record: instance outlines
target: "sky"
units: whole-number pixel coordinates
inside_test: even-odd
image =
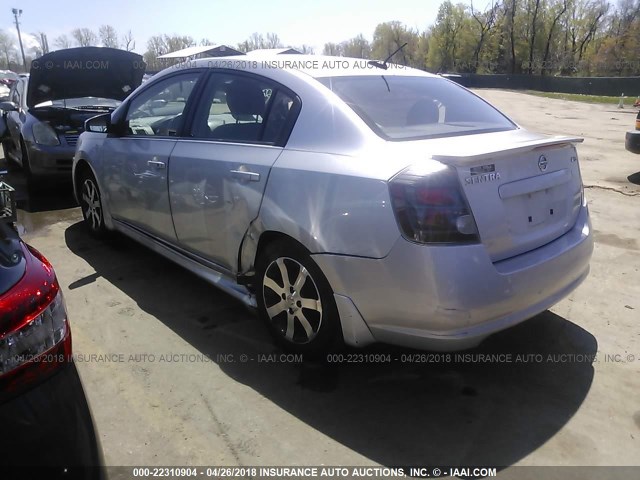
[[[128,0],[64,2],[40,0],[8,0],[0,10],[0,29],[17,36],[11,8],[23,9],[20,25],[26,50],[35,40],[29,34],[42,32],[47,35],[50,47],[54,50],[54,38],[62,34],[69,34],[74,28],[87,27],[97,32],[100,25],[111,24],[121,36],[130,29],[136,41],[135,51],[142,54],[146,49],[147,38],[161,33],[189,35],[199,42],[201,38],[209,38],[213,43],[234,46],[256,32],[261,33],[276,32],[285,45],[310,45],[320,54],[325,42],[339,42],[361,34],[371,40],[376,25],[385,21],[398,20],[410,27],[423,30],[434,22],[441,0],[405,0],[394,2],[374,0],[272,0],[268,1],[249,0],[241,1],[225,0]]]

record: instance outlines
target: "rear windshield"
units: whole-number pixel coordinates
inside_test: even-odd
[[[510,130],[517,128],[511,121],[486,102],[453,82],[437,77],[379,75],[381,76],[347,76],[318,78],[318,80],[333,91],[343,100],[380,136],[388,140],[409,140],[464,135]]]

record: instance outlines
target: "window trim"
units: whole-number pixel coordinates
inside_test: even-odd
[[[278,139],[272,142],[267,142],[260,140],[253,141],[247,140],[230,140],[193,136],[193,124],[195,120],[197,110],[197,106],[194,106],[190,116],[186,118],[183,127],[183,138],[200,141],[222,144],[253,145],[270,146],[284,148],[292,132],[299,115],[302,108],[302,102],[299,96],[289,88],[274,80],[268,77],[234,69],[210,68],[202,82],[202,87],[198,93],[200,97],[199,100],[203,99],[204,92],[214,75],[230,75],[243,77],[264,83],[269,84],[272,89],[272,98],[281,91],[291,97],[293,104],[290,110],[290,113]],[[264,121],[261,126],[260,135],[262,137],[271,112],[272,103],[270,99]]]

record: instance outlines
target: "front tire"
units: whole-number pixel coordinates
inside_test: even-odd
[[[85,224],[91,235],[97,238],[101,238],[105,237],[107,232],[104,221],[104,213],[101,196],[97,182],[92,172],[87,169],[80,174],[79,183],[79,200]]]
[[[256,293],[259,314],[267,326],[273,338],[283,349],[316,357],[329,351],[341,338],[339,316],[331,287],[319,267],[302,247],[290,242],[278,242],[268,245],[259,257],[256,267],[257,282]]]

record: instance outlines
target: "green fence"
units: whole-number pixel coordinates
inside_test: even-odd
[[[510,75],[506,74],[492,75],[460,74],[449,78],[469,88],[495,88],[521,90],[533,90],[547,92],[552,92],[612,96],[620,96],[623,92],[625,96],[633,97],[640,96],[640,77],[572,77],[525,75]]]

